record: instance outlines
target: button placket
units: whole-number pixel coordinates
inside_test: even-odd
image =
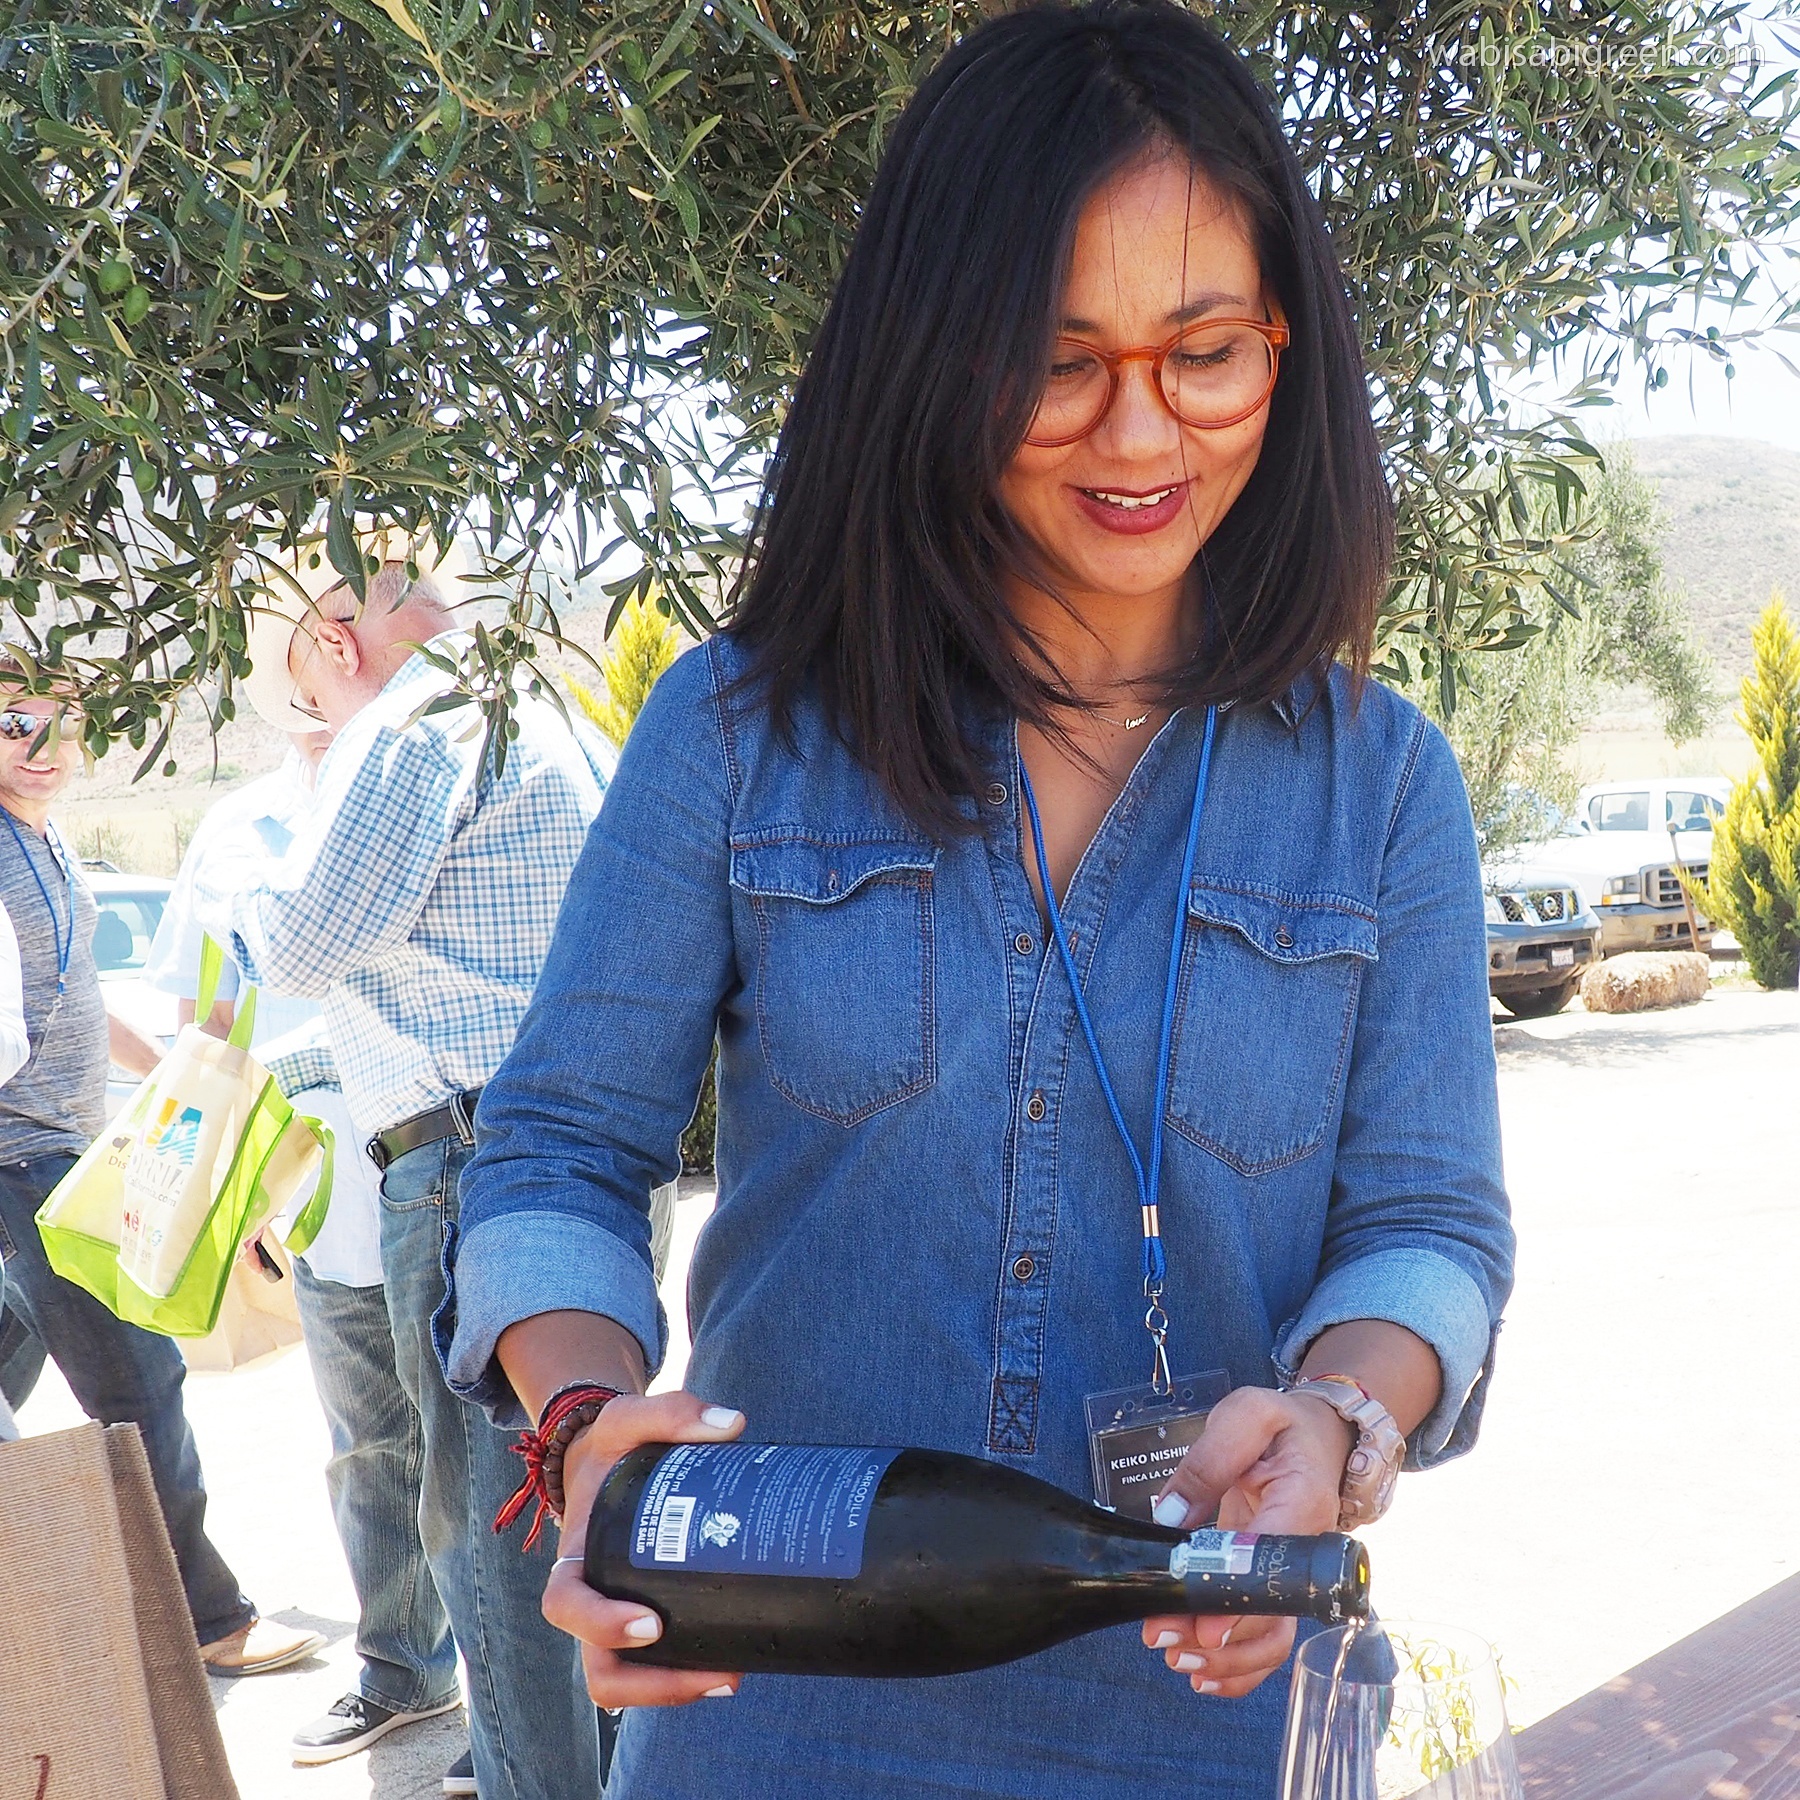
[[[1002,1245],[996,1325],[996,1354],[988,1440],[989,1450],[1002,1455],[1031,1455],[1036,1447],[1049,1284],[1048,1275],[1056,1228],[1059,1102],[1068,1074],[1068,1008],[1040,978],[1026,1024],[1021,1103],[1016,1103],[1010,1196]],[[1051,966],[1047,957],[1038,966],[1040,973]]]
[[[997,1281],[995,1352],[987,1446],[996,1455],[1028,1456],[1035,1453],[1049,1295],[1059,1204],[1059,1146],[1062,1103],[1070,1075],[1070,1055],[1087,1055],[1062,959],[1047,939],[1021,855],[1030,856],[1029,826],[1021,822],[1022,802],[1011,814],[1015,830],[987,834],[999,907],[1008,939],[1005,961],[1017,1037],[1010,1073],[1016,1083],[1005,1219]],[[1165,724],[1083,855],[1062,910],[1078,975],[1085,982],[1117,874],[1142,812],[1144,785],[1166,753]],[[1020,940],[1030,937],[1041,955],[1019,954]],[[1135,1219],[1125,1212],[1120,1229],[1131,1229]],[[1017,792],[1016,739],[1013,790]]]

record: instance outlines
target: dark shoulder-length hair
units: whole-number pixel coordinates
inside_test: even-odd
[[[1317,205],[1271,107],[1237,53],[1170,0],[1100,0],[1096,5],[1036,5],[986,23],[944,57],[898,121],[774,455],[729,626],[784,731],[802,690],[815,691],[836,729],[908,816],[942,836],[968,816],[957,802],[986,779],[966,730],[969,696],[1040,722],[1070,694],[1021,658],[1002,579],[1032,569],[1032,555],[997,500],[1000,478],[1022,440],[1044,377],[1079,214],[1094,189],[1137,156],[1173,145],[1245,212],[1262,266],[1291,327],[1255,473],[1204,549],[1213,600],[1206,645],[1168,684],[1173,704],[1270,700],[1333,657],[1365,670],[1391,553],[1392,522],[1349,297]]]

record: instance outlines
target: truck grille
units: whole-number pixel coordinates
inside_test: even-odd
[[[1507,920],[1516,924],[1553,924],[1573,919],[1580,910],[1578,898],[1572,889],[1552,888],[1514,892],[1502,892],[1497,897]]]
[[[1680,878],[1674,866],[1666,865],[1645,870],[1643,880],[1643,897],[1647,904],[1665,907],[1679,907],[1682,903],[1682,890]],[[1709,866],[1705,863],[1690,863],[1683,865],[1683,870],[1691,882],[1705,882]]]

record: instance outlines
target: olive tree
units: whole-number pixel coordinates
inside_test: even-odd
[[[555,638],[559,583],[600,577],[615,605],[652,592],[688,626],[703,627],[741,557],[744,508],[847,246],[888,126],[931,60],[983,15],[963,0],[222,0],[10,0],[0,27],[0,580],[6,644],[33,668],[81,679],[90,748],[128,739],[149,768],[162,759],[173,700],[197,689],[224,720],[243,664],[242,600],[283,546],[319,532],[321,555],[359,581],[358,515],[473,534],[499,603],[463,670],[497,718],[509,671]],[[1474,653],[1527,641],[1550,605],[1580,606],[1553,576],[1593,454],[1573,420],[1617,380],[1665,381],[1684,356],[1730,357],[1731,340],[1691,324],[1695,302],[1726,298],[1747,331],[1785,323],[1780,239],[1800,201],[1793,75],[1757,62],[1740,4],[1479,0],[1351,7],[1197,3],[1276,92],[1353,281],[1401,526],[1386,625],[1388,667],[1453,699],[1458,670]],[[1543,378],[1567,405],[1526,414],[1508,387]]]

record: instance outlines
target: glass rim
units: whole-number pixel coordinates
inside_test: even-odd
[[[1369,1619],[1367,1625],[1403,1642],[1429,1640],[1443,1643],[1446,1648],[1460,1653],[1473,1652],[1471,1660],[1462,1673],[1470,1676],[1492,1667],[1498,1674],[1498,1652],[1494,1643],[1473,1628],[1427,1619],[1403,1618]],[[1296,1679],[1330,1681],[1337,1653],[1351,1625],[1332,1626],[1308,1637],[1294,1652],[1294,1674]],[[1360,1682],[1345,1679],[1341,1685],[1348,1688],[1392,1688],[1394,1681]],[[1322,1648],[1315,1652],[1314,1646],[1329,1646],[1329,1650]]]

